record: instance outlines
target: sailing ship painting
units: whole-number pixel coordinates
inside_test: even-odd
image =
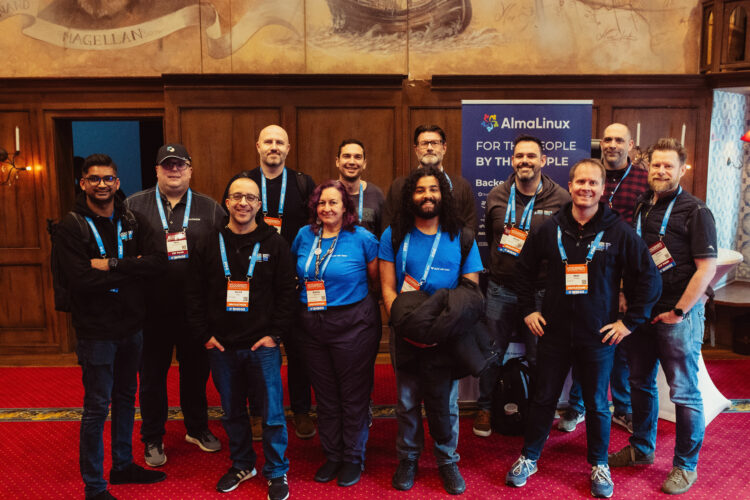
[[[472,14],[471,0],[407,0],[407,7],[403,7],[404,0],[327,0],[333,19],[334,32],[363,34],[368,33],[375,35],[390,34],[400,34],[408,32],[420,32],[431,38],[445,38],[461,34],[470,23]]]

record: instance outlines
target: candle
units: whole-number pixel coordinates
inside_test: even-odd
[[[682,127],[681,139],[680,143],[684,146],[685,142],[686,126],[685,122],[684,124],[683,122]]]
[[[15,151],[18,152],[20,151],[20,134],[19,127],[15,126]]]
[[[639,121],[637,124],[637,131],[636,142],[636,146],[640,146],[640,139],[641,125]]]

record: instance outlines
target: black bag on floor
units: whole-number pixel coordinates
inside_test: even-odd
[[[500,375],[492,396],[491,419],[491,427],[495,432],[506,435],[519,435],[523,434],[529,407],[529,401],[532,393],[531,388],[532,383],[529,366],[525,357],[510,358],[501,369]]]

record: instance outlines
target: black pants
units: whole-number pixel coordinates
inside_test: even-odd
[[[168,414],[167,387],[167,374],[171,364],[173,351],[176,346],[180,377],[180,404],[184,417],[184,421],[188,434],[195,437],[208,428],[206,386],[209,374],[208,356],[205,348],[191,337],[184,321],[170,321],[148,320],[143,331],[143,351],[140,372],[140,402],[142,418],[141,439],[144,442],[160,443],[165,432],[165,425]]]

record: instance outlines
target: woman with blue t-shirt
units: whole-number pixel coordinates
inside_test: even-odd
[[[356,224],[357,210],[341,182],[330,180],[317,187],[309,199],[314,222],[300,229],[292,245],[292,252],[296,259],[296,268],[300,281],[301,320],[305,332],[302,341],[310,377],[316,396],[320,441],[327,460],[316,473],[314,479],[320,483],[338,478],[338,486],[350,486],[359,481],[364,465],[369,420],[368,409],[374,374],[374,364],[381,334],[380,312],[377,301],[369,291],[368,283],[378,284],[378,240],[369,232]]]

